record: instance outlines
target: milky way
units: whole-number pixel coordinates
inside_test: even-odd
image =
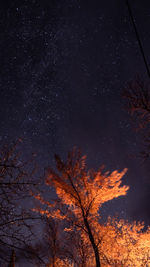
[[[141,139],[134,130],[133,124],[124,106],[124,101],[120,95],[128,80],[132,79],[138,73],[147,79],[146,72],[129,16],[127,8],[124,1],[70,1],[24,1],[7,1],[0,7],[0,26],[1,40],[0,44],[1,58],[0,91],[1,110],[0,114],[1,126],[1,143],[6,143],[21,137],[23,141],[23,151],[36,152],[38,163],[42,169],[45,165],[53,164],[52,157],[55,152],[63,156],[75,145],[80,147],[83,153],[87,154],[89,167],[97,168],[104,163],[107,170],[129,168],[128,173],[125,178],[125,183],[131,187],[128,196],[114,201],[106,206],[104,210],[105,215],[119,213],[126,218],[149,221],[149,177],[150,169],[148,163],[143,164],[138,155],[141,148]],[[150,3],[146,1],[133,1],[132,6],[136,21],[146,54],[148,56],[150,41],[149,33],[150,17]]]

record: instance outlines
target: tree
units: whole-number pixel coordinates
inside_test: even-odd
[[[15,252],[13,248],[12,253],[8,267],[15,267]]]
[[[100,240],[97,232],[99,223],[99,210],[105,202],[126,194],[128,190],[128,186],[121,186],[123,176],[126,172],[126,168],[122,172],[114,171],[111,173],[103,171],[101,167],[98,171],[91,170],[87,170],[86,165],[86,157],[81,155],[80,150],[75,149],[71,152],[69,152],[66,162],[63,162],[59,156],[55,155],[57,172],[50,168],[48,170],[48,174],[46,179],[46,183],[50,188],[53,187],[56,193],[56,198],[50,201],[46,201],[39,193],[35,196],[45,207],[45,209],[39,208],[35,208],[34,211],[39,212],[43,215],[60,220],[65,221],[69,224],[65,229],[65,231],[78,231],[83,239],[89,242],[93,252],[95,260],[95,265],[98,267],[102,266],[101,263],[101,252],[99,249]]]
[[[91,252],[91,249],[88,243],[82,238],[78,232],[79,231],[68,231],[68,229],[66,229],[62,233],[62,226],[60,222],[60,221],[51,218],[43,217],[44,223],[46,226],[44,230],[43,237],[43,241],[41,245],[40,254],[43,249],[46,253],[43,255],[47,262],[47,266],[51,266],[53,267],[58,266],[58,261],[60,266],[60,262],[65,266],[71,266],[86,267],[91,266],[89,263],[89,256]],[[73,244],[72,246],[72,242],[73,240]]]
[[[145,159],[150,157],[150,152],[150,88],[148,83],[144,82],[141,78],[137,77],[134,81],[130,81],[127,85],[126,89],[124,90],[123,95],[127,100],[127,108],[129,112],[134,118],[138,126],[137,128],[141,130],[143,130],[145,146],[144,152],[142,152],[143,155]]]
[[[101,254],[103,255],[103,266],[112,266],[116,267],[117,266],[134,267],[149,266],[150,262],[150,229],[148,226],[147,230],[144,230],[144,223],[136,222],[129,222],[122,219],[120,221],[116,218],[110,218],[110,216],[105,224],[99,224],[99,238],[101,238],[100,247]]]
[[[31,221],[37,218],[32,216],[30,211],[27,212],[23,207],[26,199],[29,199],[30,195],[30,191],[35,185],[32,179],[34,171],[33,172],[34,167],[29,166],[29,162],[26,162],[22,160],[18,153],[17,147],[17,143],[10,145],[6,145],[1,149],[0,154],[0,265],[4,262],[9,262],[10,256],[13,250],[16,254],[18,250],[24,253],[28,251],[28,255],[30,252],[33,231],[32,233],[33,224]],[[26,250],[23,248],[26,247]]]

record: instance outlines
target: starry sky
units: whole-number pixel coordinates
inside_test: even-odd
[[[53,0],[19,0],[9,1],[0,2],[0,55],[1,59],[0,80],[0,136],[1,144],[8,143],[19,138],[23,139],[21,149],[26,157],[33,152],[37,154],[36,159],[41,168],[54,164],[53,156],[55,152],[65,158],[67,152],[74,146],[80,147],[83,154],[86,154],[88,159],[87,163],[89,168],[97,168],[104,163],[106,169],[111,171],[117,169],[121,171],[124,167],[128,167],[128,172],[124,178],[124,183],[130,186],[128,195],[105,205],[103,211],[104,216],[118,214],[122,217],[131,220],[144,220],[146,224],[150,224],[150,210],[149,206],[150,188],[150,171],[149,162],[144,163],[139,157],[139,153],[142,148],[142,137],[134,130],[134,124],[126,109],[125,102],[121,95],[128,81],[135,78],[136,74],[142,75],[147,81],[146,71],[126,5],[124,0],[105,1]],[[149,62],[150,37],[149,33],[150,19],[150,1],[133,0],[131,6],[146,56]]]

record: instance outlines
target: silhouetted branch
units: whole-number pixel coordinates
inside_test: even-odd
[[[137,40],[139,45],[140,51],[142,55],[143,59],[146,69],[147,73],[150,79],[150,72],[148,64],[144,51],[141,40],[140,39],[140,38],[137,28],[133,15],[130,5],[128,0],[126,0],[126,4],[128,9],[129,15],[131,19],[135,32]]]

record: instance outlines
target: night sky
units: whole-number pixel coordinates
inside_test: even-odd
[[[150,224],[150,210],[149,206],[150,192],[150,169],[148,161],[144,163],[138,156],[142,148],[142,138],[135,130],[133,121],[127,111],[125,102],[121,95],[128,81],[135,78],[137,73],[148,80],[145,68],[125,1],[121,0],[90,1],[68,0],[47,1],[27,0],[6,1],[0,2],[0,56],[1,60],[0,79],[0,136],[1,144],[9,143],[19,138],[24,139],[20,147],[26,158],[33,152],[37,154],[36,159],[38,164],[41,169],[49,165],[54,165],[53,157],[54,153],[60,154],[64,159],[69,149],[70,151],[74,145],[80,147],[83,154],[87,155],[89,168],[97,168],[103,164],[106,170],[110,170],[128,168],[128,172],[124,178],[124,183],[130,186],[128,195],[105,205],[103,210],[104,216],[117,214],[121,217],[131,220],[144,220],[146,224]],[[132,0],[131,6],[147,59],[150,65],[149,55],[150,39],[149,29],[150,25],[150,1]]]

